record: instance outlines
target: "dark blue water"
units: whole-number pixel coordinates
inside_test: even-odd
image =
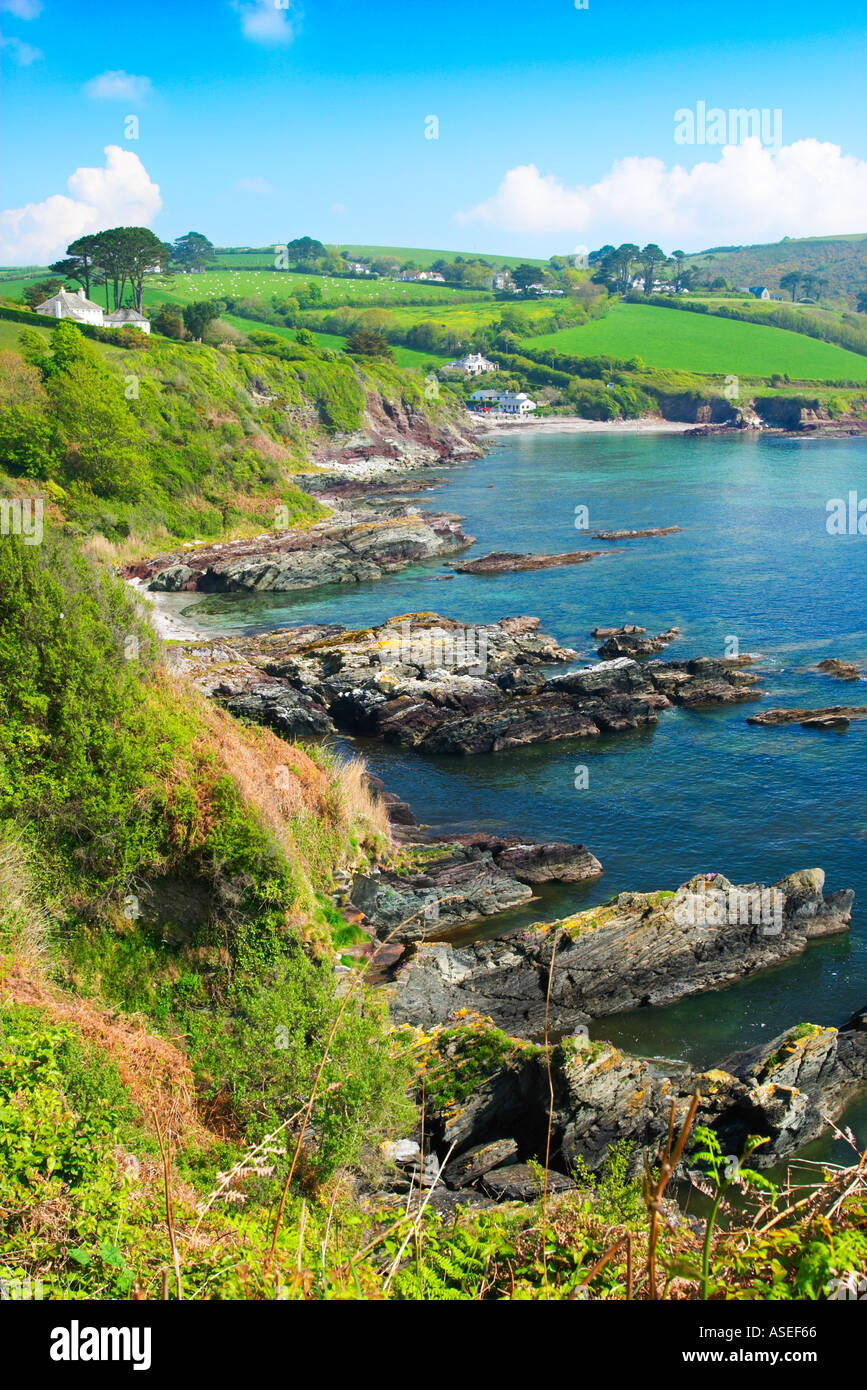
[[[812,945],[800,959],[729,989],[673,1006],[605,1019],[595,1031],[633,1050],[706,1064],[799,1022],[840,1023],[867,999],[867,723],[853,723],[844,735],[750,728],[745,716],[760,705],[867,704],[867,683],[845,684],[810,669],[826,655],[867,662],[867,536],[831,536],[826,529],[826,502],[855,490],[867,496],[867,441],[734,437],[526,435],[499,443],[485,459],[454,471],[422,504],[460,513],[478,539],[471,554],[497,549],[554,552],[579,548],[616,549],[590,539],[593,529],[679,525],[680,535],[622,543],[620,552],[577,567],[515,575],[453,577],[445,562],[428,562],[376,583],[305,594],[209,600],[189,615],[220,630],[254,630],[303,621],[336,621],[359,627],[412,611],[435,610],[472,625],[519,613],[539,615],[544,629],[593,658],[592,627],[635,622],[655,632],[677,625],[683,630],[670,656],[723,654],[734,637],[741,652],[755,653],[767,698],[755,705],[663,713],[652,731],[472,758],[426,758],[370,743],[361,745],[373,769],[412,804],[420,818],[441,830],[485,829],[586,842],[606,869],[597,885],[548,890],[512,923],[564,915],[627,889],[673,888],[699,871],[718,871],[735,881],[771,882],[794,870],[820,864],[827,872],[827,889],[855,888],[856,904],[850,936]],[[589,507],[590,532],[575,530],[575,508]],[[589,788],[575,790],[577,766],[589,770]],[[867,1129],[867,1102],[851,1115]]]

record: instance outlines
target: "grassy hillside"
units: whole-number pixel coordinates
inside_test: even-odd
[[[821,275],[827,281],[829,294],[844,298],[853,305],[859,292],[867,288],[867,234],[857,235],[785,240],[776,243],[708,250],[690,258],[690,263],[711,279],[720,274],[735,286],[764,284],[774,291],[780,291],[780,277],[792,271]]]
[[[311,451],[329,437],[361,429],[370,400],[423,411],[435,422],[456,418],[461,406],[444,390],[436,401],[425,400],[423,378],[388,362],[354,358],[297,344],[294,330],[276,329],[261,339],[222,347],[128,334],[124,346],[85,338],[71,322],[35,329],[1,321],[6,350],[0,359],[0,446],[8,491],[40,484],[57,516],[129,548],[132,536],[159,541],[257,531],[272,524],[276,504],[287,507],[291,525],[307,525],[324,513],[318,503],[294,486],[292,475],[309,466]]]
[[[796,380],[867,382],[867,358],[839,347],[773,327],[743,323],[653,306],[618,304],[604,318],[556,333],[532,336],[524,340],[532,347],[580,356],[603,353],[621,358],[640,357],[646,364],[655,368],[750,377],[788,376]]]
[[[402,262],[411,260],[421,267],[427,267],[437,260],[444,259],[451,261],[458,255],[470,258],[480,257],[497,267],[507,266],[514,267],[522,263],[542,266],[546,264],[546,260],[525,256],[508,256],[493,252],[481,251],[463,252],[451,250],[339,243],[327,245],[327,249],[338,254],[346,253],[352,259],[367,260],[382,256],[392,257]],[[257,250],[233,250],[229,248],[218,248],[217,258],[220,264],[230,266],[264,267],[273,265],[274,252],[272,247],[265,247]]]

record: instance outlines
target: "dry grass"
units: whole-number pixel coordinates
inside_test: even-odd
[[[48,959],[50,923],[49,915],[39,903],[33,884],[32,869],[22,837],[15,831],[4,827],[0,829],[0,943],[7,968],[18,968],[36,980],[43,978]],[[0,965],[0,985],[5,971]]]
[[[349,821],[356,820],[369,824],[386,843],[390,842],[391,834],[388,817],[385,805],[373,796],[368,783],[366,763],[359,756],[340,766],[338,775],[342,803]]]

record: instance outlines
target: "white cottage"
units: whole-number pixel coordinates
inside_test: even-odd
[[[484,373],[499,371],[499,365],[489,360],[482,353],[471,353],[462,358],[448,362],[444,365],[450,369],[462,371],[471,376],[475,376]]]
[[[36,307],[36,313],[57,319],[70,318],[77,322],[101,326],[104,321],[104,312],[101,306],[85,297],[84,288],[79,288],[77,292],[71,292],[62,287],[59,292]]]
[[[133,308],[128,306],[116,310],[104,315],[104,326],[114,328],[134,327],[146,334],[150,334],[150,321]]]

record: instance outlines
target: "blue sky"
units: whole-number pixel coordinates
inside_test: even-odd
[[[165,239],[196,228],[221,244],[267,244],[307,232],[326,240],[545,254],[608,241],[657,239],[668,249],[789,235],[867,231],[867,145],[863,70],[867,23],[862,4],[841,0],[832,7],[775,0],[653,5],[632,0],[544,1],[534,7],[509,0],[400,4],[385,0],[354,8],[332,0],[310,0],[290,11],[269,1],[190,0],[73,6],[58,0],[0,0],[3,35],[3,209],[37,211],[6,221],[0,256],[20,261],[47,242],[52,216],[59,236],[75,226],[80,210],[45,201],[61,195],[107,216],[136,209]],[[725,163],[721,146],[675,143],[674,112],[709,107],[781,110],[783,147],[731,151]],[[74,170],[101,170],[109,145],[135,158],[122,159],[106,184],[84,176],[88,197],[67,188]],[[91,85],[100,75],[122,71],[116,98]],[[129,195],[128,180],[158,186],[159,194]],[[125,138],[124,117],[139,117],[139,139]],[[425,117],[439,121],[438,139],[425,139]],[[711,165],[685,181],[671,170]]]

